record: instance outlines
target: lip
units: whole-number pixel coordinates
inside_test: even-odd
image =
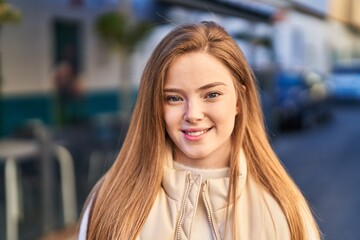
[[[194,128],[182,129],[181,131],[186,139],[192,141],[199,140],[203,138],[208,132],[212,130],[213,127],[209,127],[211,128]]]

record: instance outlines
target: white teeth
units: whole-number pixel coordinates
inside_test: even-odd
[[[187,132],[185,133],[191,136],[198,136],[203,134],[207,132],[209,130],[202,130],[204,131],[191,132]]]

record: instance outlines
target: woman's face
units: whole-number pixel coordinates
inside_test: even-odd
[[[232,75],[225,65],[214,57],[206,53],[191,53],[178,57],[170,67],[165,80],[164,93],[164,115],[166,126],[166,130],[175,146],[175,151],[176,161],[192,167],[207,168],[218,168],[228,166],[231,147],[231,135],[234,129],[235,117],[239,111],[237,103],[237,97]]]

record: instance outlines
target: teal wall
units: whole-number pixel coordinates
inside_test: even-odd
[[[87,94],[85,98],[84,108],[84,112],[85,116],[89,118],[101,113],[115,113],[119,111],[119,95],[118,91],[110,91],[108,92],[92,92]]]
[[[2,126],[1,130],[2,135],[7,135],[30,119],[39,119],[46,124],[52,123],[53,119],[52,109],[53,107],[51,97],[44,94],[39,94],[35,95],[30,95],[12,96],[4,97],[2,100]]]
[[[56,98],[50,94],[35,94],[33,95],[28,95],[10,96],[4,97],[1,101],[2,110],[1,119],[1,127],[0,136],[7,136],[30,120],[37,119],[50,126],[55,126],[59,124],[56,108]],[[86,93],[77,110],[82,120],[87,120],[98,114],[107,113],[115,113],[119,111],[119,94],[118,90],[114,90],[110,91],[96,91]]]

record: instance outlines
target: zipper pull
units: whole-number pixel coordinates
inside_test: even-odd
[[[187,172],[187,177],[186,175],[189,184],[192,184],[194,180],[193,180],[191,172]]]
[[[208,181],[209,180],[205,180],[202,184],[202,192],[205,193],[207,191]]]

